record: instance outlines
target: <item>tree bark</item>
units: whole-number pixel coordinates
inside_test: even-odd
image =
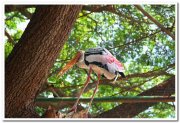
[[[5,5],[5,13],[14,12],[15,11],[19,11],[20,12],[22,10],[26,10],[28,8],[36,7],[36,5]]]
[[[149,107],[154,105],[158,103],[124,103],[108,111],[104,112],[96,117],[97,118],[131,118],[137,115],[141,112],[149,108]],[[149,96],[147,95],[156,96],[169,96],[175,93],[175,76],[172,77],[164,82],[146,91],[145,91],[138,95],[140,96]]]
[[[15,43],[11,36],[7,31],[5,28],[5,36],[7,36],[8,40],[8,42],[12,44],[14,47]]]
[[[36,96],[36,94],[42,85],[46,82],[48,75],[49,71],[52,67],[54,62],[67,39],[73,25],[74,21],[75,21],[82,6],[78,5],[63,5],[59,6],[38,6],[28,25],[21,38],[18,44],[16,44],[13,50],[10,55],[7,59],[5,65],[5,114],[5,118],[26,117],[35,117],[34,106],[34,99]]]

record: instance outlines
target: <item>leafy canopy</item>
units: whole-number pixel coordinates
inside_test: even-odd
[[[107,48],[116,58],[124,64],[126,70],[124,74],[129,75],[134,74],[141,75],[130,78],[127,80],[120,80],[114,84],[101,83],[95,97],[118,96],[134,96],[157,85],[175,74],[175,70],[174,66],[175,62],[175,41],[145,16],[133,5],[116,5],[108,6],[104,5],[92,6],[88,5],[83,7],[76,21],[69,37],[67,41],[55,62],[48,79],[48,83],[61,90],[61,94],[65,96],[75,96],[83,86],[87,76],[87,71],[86,71],[75,66],[60,78],[57,78],[56,74],[75,54],[79,50],[86,50],[86,49],[99,46]],[[19,27],[19,25],[26,25],[29,21],[29,19],[19,11],[14,11],[5,14],[5,26],[6,30],[10,35],[14,43],[12,43],[8,37],[6,38],[5,49],[5,57],[7,58],[14,46],[21,37],[24,30]],[[143,5],[144,10],[152,16],[167,29],[173,34],[175,34],[175,5]],[[175,118],[175,112],[173,103],[159,103],[153,106],[136,116],[137,118]],[[111,103],[93,103],[91,110],[90,109],[91,114],[95,115],[111,109],[120,104],[116,102]],[[91,86],[89,86],[83,96],[84,97],[91,97],[93,90]],[[46,97],[53,95],[53,92],[45,91],[39,95]],[[156,71],[147,76],[143,76],[142,74],[150,71]],[[33,7],[26,10],[33,14],[35,10]],[[97,80],[97,76],[94,73],[92,76],[93,80]],[[82,104],[81,107],[87,107],[87,104]],[[68,108],[62,108],[59,110],[63,111]],[[42,109],[38,108],[37,111],[42,112]],[[100,7],[98,12],[96,8]]]

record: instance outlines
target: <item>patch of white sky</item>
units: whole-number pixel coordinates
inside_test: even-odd
[[[26,20],[23,22],[19,22],[21,23],[17,24],[17,29],[20,30],[24,31],[28,24],[30,20]],[[7,32],[11,35],[14,35],[17,31],[18,30],[10,29],[6,28]],[[5,42],[6,42],[8,38],[5,36]]]
[[[20,30],[24,31],[28,24],[30,20],[26,20],[23,22],[19,22],[21,23],[17,24],[17,30],[10,29],[12,30],[8,30],[7,28],[8,32],[12,35],[15,34],[18,29],[19,31]]]
[[[46,96],[49,98],[54,98],[54,97],[53,93],[50,93]]]
[[[70,83],[74,82],[73,81],[70,75],[67,75],[66,79],[65,77],[65,81],[69,82]]]
[[[30,20],[24,20],[26,21],[21,23],[16,27],[22,30],[26,30],[25,29],[27,26]]]

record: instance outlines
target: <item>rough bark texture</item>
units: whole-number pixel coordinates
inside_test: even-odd
[[[36,5],[5,5],[5,13],[17,11],[19,11],[19,12],[28,8],[36,7]]]
[[[5,75],[5,117],[35,117],[34,108],[34,99],[36,95],[42,84],[45,84],[49,71],[68,37],[74,22],[78,14],[81,9],[81,5],[72,6],[74,5],[63,5],[61,6],[38,6],[27,27],[18,44],[14,48],[12,52],[8,58],[5,64],[5,70],[6,68]]]
[[[158,103],[124,103],[114,108],[99,115],[95,118],[131,118],[137,115],[141,112],[149,108],[149,107],[154,105]],[[138,95],[141,96],[146,96],[150,95],[155,96],[155,95],[162,96],[169,96],[175,93],[175,76],[174,76],[172,77],[161,84],[158,85],[146,91],[145,91]]]

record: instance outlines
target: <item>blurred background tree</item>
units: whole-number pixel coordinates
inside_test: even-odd
[[[160,84],[169,81],[175,83],[174,77],[175,75],[175,11],[175,5],[165,5],[144,5],[140,6],[128,5],[89,5],[83,6],[81,11],[72,29],[69,37],[49,73],[47,82],[43,86],[37,97],[44,97],[48,98],[59,97],[72,97],[76,96],[82,87],[86,79],[87,75],[86,71],[75,66],[73,68],[60,78],[57,78],[57,73],[75,54],[79,50],[86,50],[86,49],[99,46],[107,48],[118,60],[124,63],[125,69],[126,81],[120,78],[114,83],[107,82],[107,79],[101,82],[97,93],[94,97],[105,97],[128,96],[136,96]],[[5,59],[7,59],[13,48],[18,42],[32,16],[36,9],[36,6],[32,5],[23,6],[15,6],[7,5],[5,8]],[[116,117],[152,118],[175,118],[175,104],[172,102],[160,102],[145,106],[141,112],[139,112],[133,115],[127,114],[123,116],[113,116]],[[92,107],[90,111],[91,117],[103,117],[103,114],[120,106],[124,107],[123,104],[119,102],[93,102]],[[40,117],[49,105],[53,105],[58,111],[65,112],[73,105],[73,102],[64,103],[44,102],[36,102],[36,111],[39,113]],[[96,75],[94,74],[91,82],[82,97],[91,97],[95,86],[93,82],[96,78]],[[82,110],[88,107],[87,103],[80,103],[78,109]],[[171,95],[175,95],[175,89],[167,92],[163,92]],[[153,22],[152,17],[157,23]],[[151,95],[160,95],[156,93]],[[126,112],[129,110],[134,110],[132,109],[127,109]],[[149,14],[152,18],[146,15]],[[168,86],[174,89],[174,87]]]

